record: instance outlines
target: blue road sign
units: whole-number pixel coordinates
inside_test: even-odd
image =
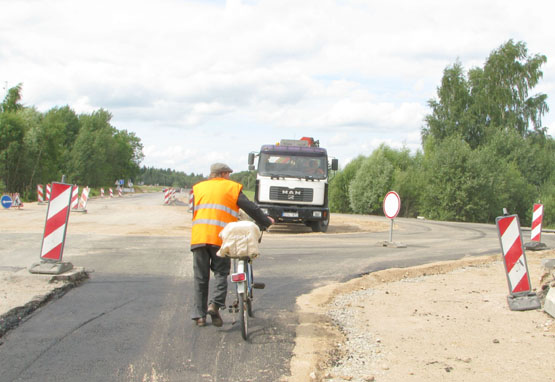
[[[3,195],[1,199],[1,203],[4,208],[8,209],[11,207],[12,203],[12,198],[8,195]]]

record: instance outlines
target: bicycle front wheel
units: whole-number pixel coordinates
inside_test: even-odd
[[[245,293],[239,293],[239,304],[240,312],[239,310],[240,315],[239,319],[241,328],[241,333],[244,340],[247,340],[248,334],[248,315],[249,317],[248,310],[249,312],[248,303],[248,299]]]

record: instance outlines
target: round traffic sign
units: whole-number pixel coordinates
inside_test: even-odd
[[[391,191],[386,194],[384,199],[383,206],[383,210],[386,217],[393,219],[397,216],[400,210],[401,205],[401,201],[399,195],[395,191]]]
[[[3,195],[1,198],[1,203],[4,208],[8,209],[11,207],[12,203],[12,198],[8,195]]]

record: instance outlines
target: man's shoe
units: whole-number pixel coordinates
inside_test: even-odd
[[[197,326],[202,327],[206,325],[206,318],[204,317],[199,318],[195,319],[195,322]]]
[[[211,317],[212,324],[217,327],[221,327],[223,325],[223,321],[219,313],[219,307],[212,303],[212,304],[209,305],[207,312]]]

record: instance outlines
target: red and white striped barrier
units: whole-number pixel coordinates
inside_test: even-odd
[[[79,209],[84,210],[86,213],[86,208],[88,200],[89,193],[90,191],[89,187],[85,187],[82,192],[81,197],[79,203]]]
[[[510,309],[518,311],[537,309],[541,307],[541,303],[536,295],[532,290],[524,249],[518,215],[506,215],[502,217],[497,217],[496,221],[503,257],[510,294],[507,299]]]
[[[79,198],[79,187],[76,185],[74,185],[73,188],[71,202],[71,209],[76,209],[78,208]]]
[[[51,192],[51,184],[47,184],[46,187],[46,201],[49,201],[50,200]]]
[[[113,198],[113,192],[112,188],[109,188],[109,192],[110,198]]]
[[[169,188],[164,191],[164,203],[165,205],[169,205],[171,198],[173,194],[172,195],[172,190],[173,189]]]
[[[52,186],[51,198],[49,202],[43,239],[41,249],[40,258],[47,260],[61,262],[67,227],[73,186],[68,184],[58,183],[53,183]]]
[[[542,224],[544,208],[543,204],[534,204],[533,208],[533,212],[531,232],[531,241],[536,242],[541,242]]]
[[[104,188],[100,188],[100,194],[101,198],[104,198]]]
[[[189,211],[192,211],[193,209],[193,200],[194,202],[193,190],[191,189],[189,193]]]
[[[44,202],[44,194],[43,185],[41,184],[37,184],[37,200],[39,204],[43,204]]]
[[[520,225],[519,220],[517,215],[511,215],[509,216],[497,218],[496,223],[498,228],[500,241],[509,285],[510,294],[527,293],[531,291],[531,287],[523,244],[521,237]]]
[[[118,197],[122,197],[122,190],[120,187],[118,190]]]

